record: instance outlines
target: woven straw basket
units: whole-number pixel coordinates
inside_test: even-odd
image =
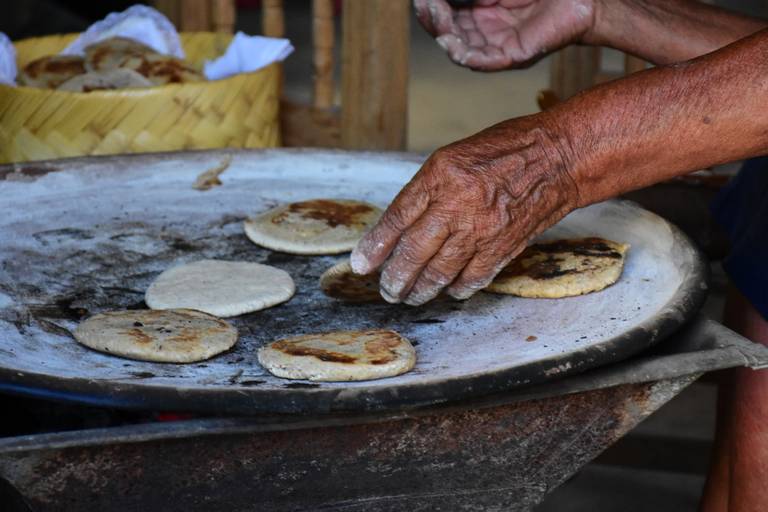
[[[157,87],[77,93],[27,87],[13,87],[0,84],[0,163],[18,162],[76,156],[231,147],[274,147],[280,144],[278,110],[279,68],[274,64],[255,72],[243,74],[216,81],[166,85]],[[188,59],[194,66],[222,54],[231,39],[231,35],[210,33],[182,33],[181,40]],[[71,35],[26,39],[16,43],[19,68],[40,57],[58,53],[77,36]]]

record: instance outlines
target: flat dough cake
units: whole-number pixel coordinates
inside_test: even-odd
[[[535,244],[527,248],[503,270],[499,274],[486,291],[532,298],[560,298],[580,295],[601,290],[616,282],[620,277],[629,245],[594,237],[589,238],[560,240]]]
[[[85,66],[88,71],[105,71],[120,68],[127,59],[133,57],[141,57],[147,55],[159,55],[150,47],[130,38],[118,37],[112,37],[95,43],[90,45],[85,48]]]
[[[238,336],[236,328],[225,321],[198,311],[179,309],[162,311],[140,310],[118,311],[98,314],[81,323],[74,331],[75,339],[80,343],[95,350],[126,358],[147,361],[181,363],[195,362],[208,359],[231,348],[237,342]]]
[[[244,225],[245,233],[251,241],[266,248],[296,254],[314,255],[335,254],[351,251],[365,232],[376,223],[382,212],[376,206],[355,200],[337,199],[314,199],[279,206],[245,221]]]
[[[379,302],[384,302],[379,290],[380,273],[376,272],[366,275],[355,274],[352,270],[349,260],[345,260],[326,270],[321,276],[319,281],[320,287],[326,295],[339,300],[356,303]]]
[[[54,89],[63,83],[78,75],[85,74],[86,70],[83,57],[77,56],[53,55],[40,58],[31,62],[24,67],[19,74],[18,81],[20,85],[42,88],[49,88]]]
[[[198,310],[221,317],[230,317],[261,310],[286,301],[292,297],[295,292],[295,284],[287,272],[271,266],[248,262],[236,262],[217,260],[203,260],[171,268],[161,273],[149,287],[145,295],[145,301],[151,309],[166,309],[185,308]]]
[[[112,70],[97,72],[91,72],[76,76],[68,80],[57,87],[59,91],[80,92],[89,92],[97,90],[108,90],[149,87],[153,85],[149,80],[134,71],[127,69],[116,69]]]
[[[416,361],[416,351],[406,338],[391,330],[368,330],[366,331],[341,331],[322,334],[305,335],[276,341],[262,347],[258,353],[258,360],[268,371],[277,377],[315,381],[354,381],[378,379],[399,375],[412,369]]]
[[[136,41],[127,38],[115,37],[93,44],[85,49],[85,63],[88,71],[103,71],[117,69],[128,69],[136,72],[143,76],[154,85],[163,85],[173,83],[186,83],[204,81],[205,79],[203,75],[184,61],[175,57],[158,53],[152,49]]]
[[[132,69],[144,76],[154,85],[162,85],[178,83],[187,83],[204,81],[205,77],[198,71],[193,68],[184,61],[172,56],[157,54],[148,54],[146,55],[126,58],[122,63],[120,67],[126,69]]]

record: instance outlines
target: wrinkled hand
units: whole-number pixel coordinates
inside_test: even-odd
[[[567,170],[568,166],[563,144],[557,142],[543,125],[546,113],[500,123],[473,136],[437,150],[403,189],[385,212],[377,225],[361,240],[351,256],[353,271],[365,275],[382,266],[381,294],[388,301],[419,305],[431,300],[445,287],[453,298],[464,299],[487,286],[499,271],[524,248],[529,240],[579,205],[578,189]]]
[[[581,42],[592,29],[595,22],[597,0],[476,0],[475,7],[454,9],[444,0],[414,0],[416,15],[424,27],[446,51],[451,59],[458,64],[477,70],[488,71],[525,67],[547,54],[572,43]]]

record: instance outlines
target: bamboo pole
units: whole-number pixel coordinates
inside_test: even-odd
[[[314,75],[314,88],[313,103],[315,108],[326,109],[333,106],[334,98],[334,61],[333,57],[334,35],[333,0],[313,0],[313,39],[314,53],[313,57]]]
[[[345,148],[368,149],[403,149],[406,143],[409,39],[410,2],[406,0],[346,0],[344,4],[342,26],[343,32],[342,55],[342,143]]]
[[[217,32],[229,33],[233,33],[236,19],[236,15],[235,0],[212,0],[212,29]]]
[[[283,4],[283,0],[263,0],[263,6],[262,11],[263,15],[262,28],[263,35],[269,37],[275,37],[280,38],[284,37],[285,31],[285,25]]]

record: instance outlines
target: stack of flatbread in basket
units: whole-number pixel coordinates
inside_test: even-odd
[[[135,40],[121,37],[113,37],[95,43],[86,47],[84,56],[68,55],[54,55],[42,57],[26,65],[20,72],[18,78],[19,84],[33,87],[54,89],[72,92],[87,92],[99,90],[138,88],[177,83],[199,82],[206,79],[201,72],[183,60],[173,56],[162,54]]]

